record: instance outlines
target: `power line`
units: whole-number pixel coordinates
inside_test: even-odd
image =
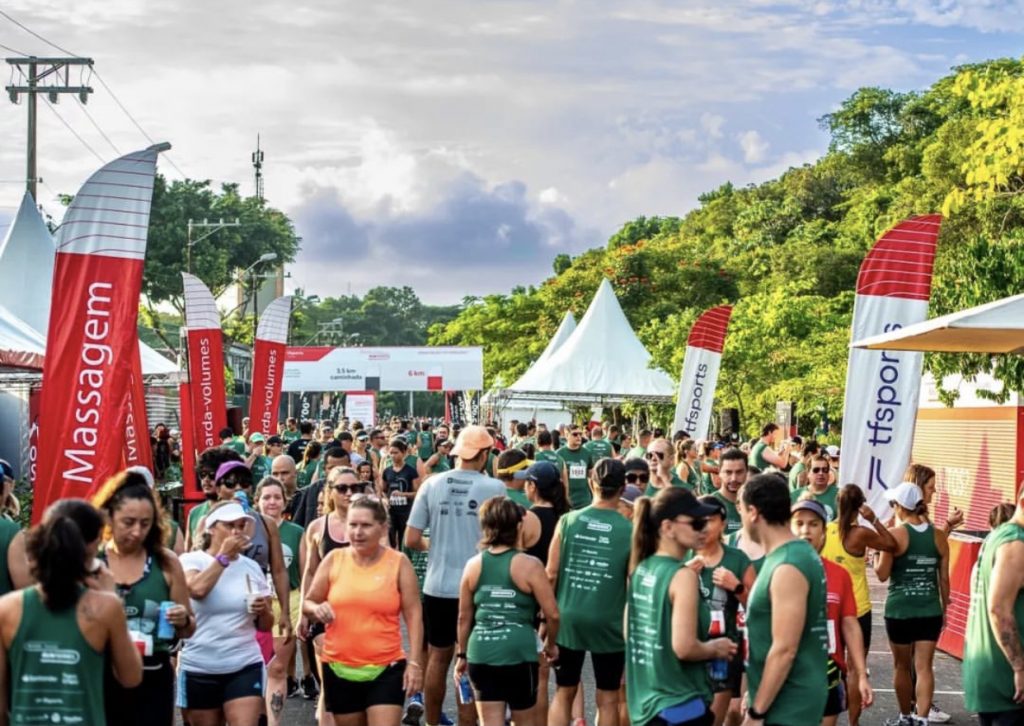
[[[94,75],[118,106],[146,139],[151,145],[156,143],[132,115],[97,71],[94,70]],[[29,34],[50,46],[68,55],[80,57],[46,38],[23,24],[1,9],[0,15]],[[188,178],[165,152],[162,157],[184,179]]]
[[[69,56],[82,57],[50,41],[41,35],[21,23],[2,10],[0,10],[0,15],[8,20],[26,32],[43,42]]]
[[[27,54],[23,52],[6,45],[0,43],[0,48],[14,54],[23,56]]]
[[[79,99],[78,104],[79,107],[89,120],[98,132],[110,146],[118,156],[122,155],[118,148],[103,130],[98,123],[90,113],[85,104],[84,106]]]
[[[106,160],[70,125],[48,99],[46,99],[46,106],[51,109],[64,126],[75,136],[82,145],[98,159],[101,163],[105,164]]]

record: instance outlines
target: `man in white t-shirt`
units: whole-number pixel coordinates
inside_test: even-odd
[[[460,432],[452,452],[457,462],[455,469],[435,474],[422,483],[413,504],[405,531],[405,544],[409,549],[429,552],[423,591],[423,604],[428,644],[428,658],[424,681],[426,724],[438,724],[446,689],[448,669],[452,659],[457,636],[459,587],[465,563],[477,553],[481,535],[478,514],[480,506],[488,499],[506,494],[503,483],[482,473],[495,440],[484,427],[473,424]],[[459,705],[461,723],[473,723],[475,718],[474,705]],[[429,540],[423,533],[430,528]]]

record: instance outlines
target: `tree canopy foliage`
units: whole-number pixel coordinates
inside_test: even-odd
[[[580,318],[603,277],[610,279],[628,318],[653,357],[653,363],[677,377],[690,327],[703,309],[726,302],[736,305],[722,362],[717,404],[741,409],[744,429],[753,430],[772,418],[776,400],[793,400],[804,414],[824,409],[832,420],[840,420],[855,282],[861,259],[884,231],[908,216],[943,211],[946,215],[939,241],[930,314],[939,315],[1020,292],[1024,281],[1024,62],[1004,59],[958,68],[925,91],[904,93],[880,88],[862,88],[820,121],[832,138],[828,152],[815,163],[791,169],[777,179],[739,189],[729,183],[699,196],[699,206],[681,218],[642,218],[626,223],[605,245],[572,258],[562,254],[553,263],[555,274],[537,287],[466,300],[457,318],[431,328],[431,343],[485,345],[485,384],[513,382],[542,351],[567,308]],[[1024,391],[1024,358],[1017,356],[927,355],[926,368],[936,375],[992,373],[1010,390]],[[811,428],[811,419],[801,417],[802,429]]]

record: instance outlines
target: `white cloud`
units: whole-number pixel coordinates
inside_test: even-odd
[[[719,115],[705,112],[700,117],[700,123],[705,132],[712,138],[721,138],[723,135],[722,129],[725,123],[725,118]]]
[[[748,164],[759,164],[764,160],[771,145],[762,138],[759,132],[755,130],[749,130],[743,132],[738,135],[738,141],[743,151],[744,159]]]

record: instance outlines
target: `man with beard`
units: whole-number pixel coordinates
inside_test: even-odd
[[[742,524],[737,506],[737,499],[739,490],[747,480],[748,472],[747,457],[740,449],[732,448],[722,453],[719,464],[719,472],[720,488],[711,495],[720,501],[725,509],[726,528],[724,533],[728,536],[741,529]]]

